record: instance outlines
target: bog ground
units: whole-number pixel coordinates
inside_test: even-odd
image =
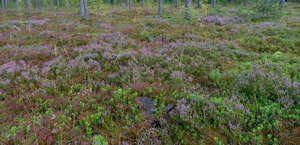
[[[252,7],[251,0],[245,8],[238,3],[230,4],[218,3],[214,9],[204,0],[201,10],[196,8],[196,0],[189,13],[180,4],[178,10],[170,3],[163,5],[162,14],[158,15],[157,6],[146,1],[143,8],[137,2],[133,3],[132,11],[116,4],[112,6],[102,2],[100,7],[89,5],[88,19],[80,17],[76,7],[70,2],[71,9],[33,9],[30,14],[12,9],[0,10],[0,144],[118,144],[122,145],[141,144],[169,145],[173,144],[196,145],[201,144],[216,145],[257,145],[261,144],[300,145],[300,3],[286,3],[279,12],[270,13],[268,8],[262,15]]]

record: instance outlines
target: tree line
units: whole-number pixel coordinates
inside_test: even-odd
[[[33,8],[40,10],[41,10],[42,7],[45,8],[57,9],[64,8],[68,9],[72,7],[79,7],[79,15],[83,17],[87,20],[88,18],[88,9],[90,5],[98,4],[123,5],[129,9],[130,10],[132,10],[133,1],[131,0],[1,0],[1,9],[7,9],[15,7],[16,12],[20,9],[20,4],[21,4],[26,13],[31,14]],[[216,8],[217,2],[224,3],[232,4],[235,3],[240,3],[244,6],[246,7],[248,5],[248,1],[263,1],[267,4],[275,1],[281,6],[285,5],[285,0],[217,0],[181,0],[184,1],[185,15],[184,17],[189,20],[191,16],[191,8],[193,3],[196,3],[196,8],[197,8],[201,9],[203,3],[207,3],[211,5],[212,8]],[[158,7],[157,10],[158,15],[162,15],[163,11],[163,2],[168,3],[172,3],[174,6],[174,8],[179,8],[179,1],[177,0],[157,0]],[[135,3],[140,5],[142,7],[146,6],[145,5],[145,0],[136,0]],[[152,3],[156,1],[154,0],[148,0],[152,2],[149,3]],[[300,0],[293,0],[296,1],[300,1]]]

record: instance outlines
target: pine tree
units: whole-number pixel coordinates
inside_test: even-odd
[[[157,1],[159,2],[158,5],[158,14],[161,15],[162,13],[162,0]]]
[[[197,8],[201,8],[202,6],[202,0],[198,0],[198,3]]]
[[[216,0],[211,0],[211,4],[212,8],[215,8],[216,6]]]
[[[191,15],[190,1],[191,0],[185,0],[185,19],[190,19]]]

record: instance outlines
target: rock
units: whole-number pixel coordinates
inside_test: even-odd
[[[155,104],[154,99],[147,97],[139,97],[138,96],[137,101],[141,103],[143,111],[144,116],[145,114],[146,119],[152,119],[152,115],[156,112],[156,102]]]

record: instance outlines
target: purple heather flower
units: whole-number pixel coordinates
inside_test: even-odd
[[[0,80],[0,84],[4,85],[8,85],[10,82],[10,80],[6,79],[4,80]]]
[[[30,75],[29,77],[30,73],[31,72],[25,71],[27,72],[23,72],[21,73],[24,78],[28,80],[30,80]]]
[[[51,69],[51,67],[45,66],[47,67],[43,67],[42,70],[42,74],[44,74],[48,73]]]

